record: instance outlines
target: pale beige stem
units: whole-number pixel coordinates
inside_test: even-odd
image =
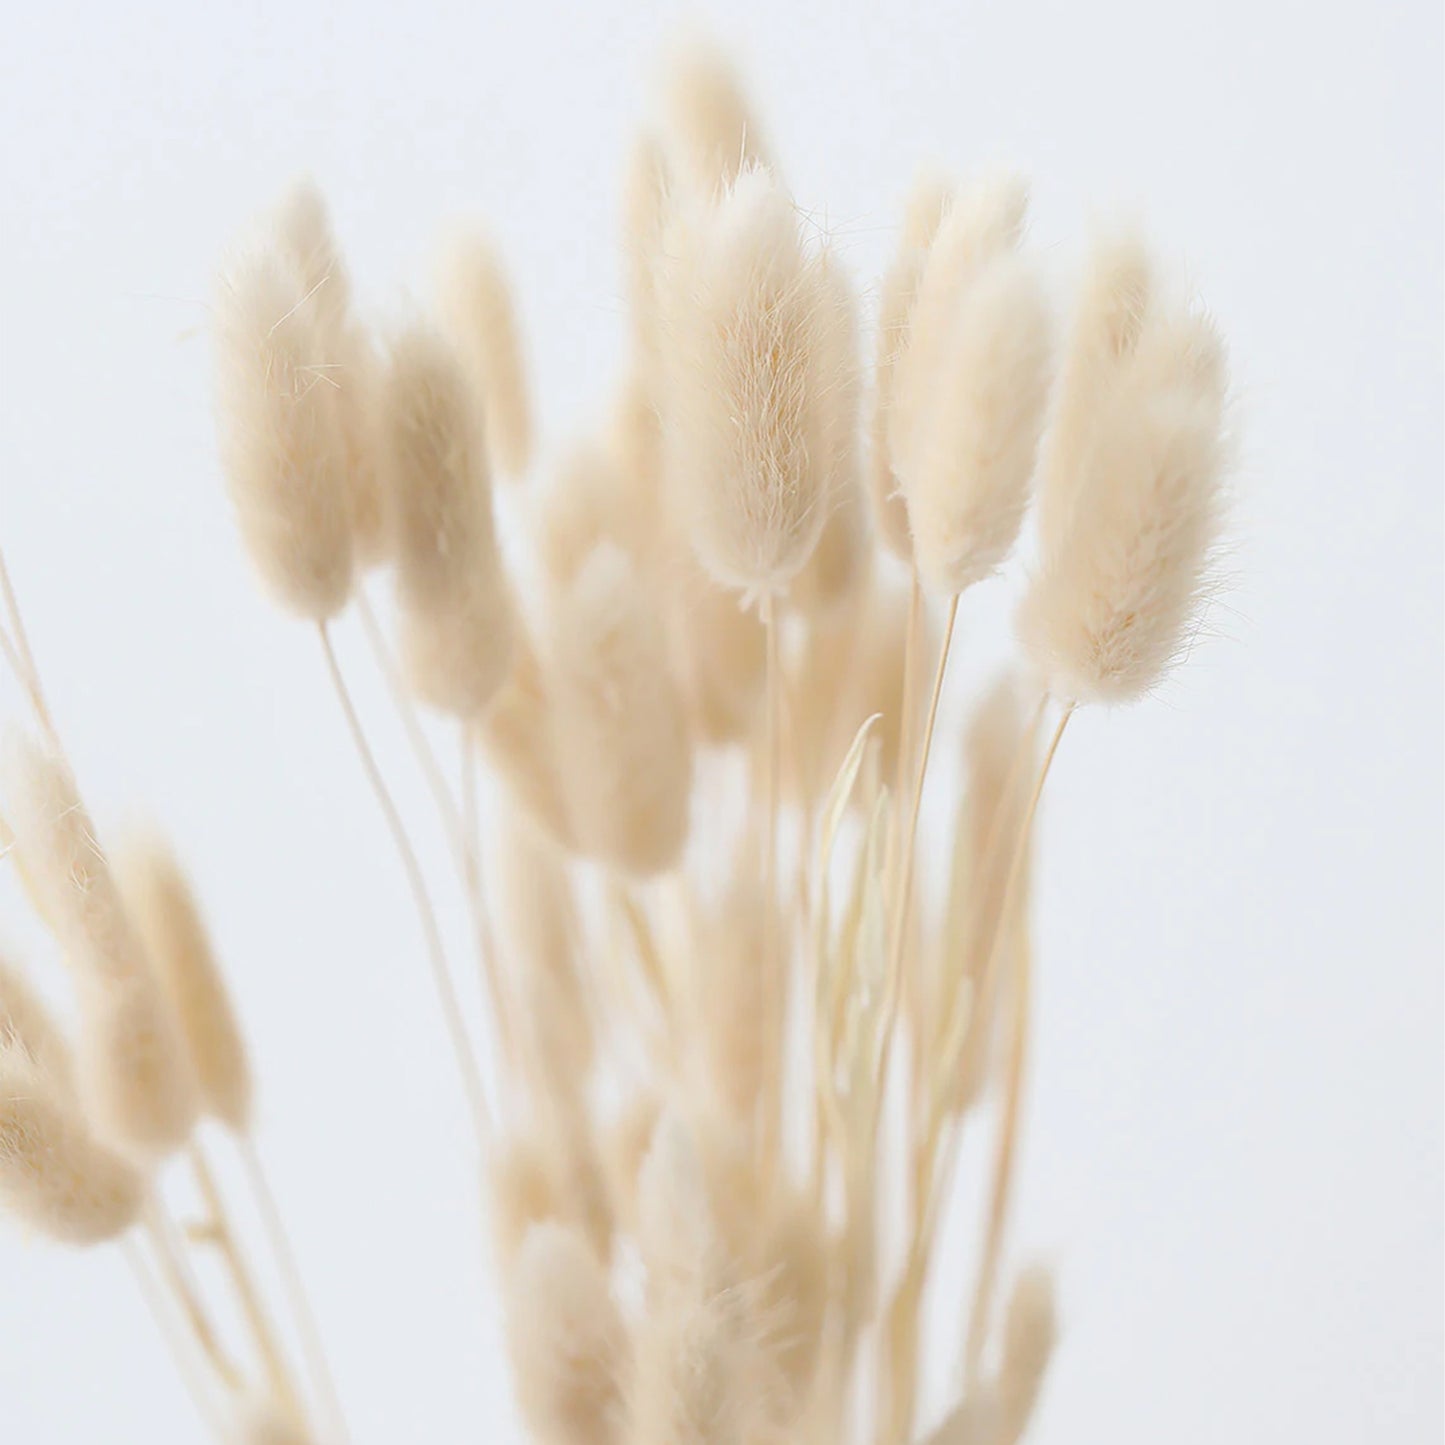
[[[312,1307],[304,1286],[293,1248],[258,1149],[251,1135],[238,1134],[233,1137],[299,1333],[309,1372],[331,1421],[337,1440],[346,1440],[349,1433],[339,1395]]]
[[[882,1021],[881,1049],[874,1102],[875,1128],[887,1083],[889,1061],[902,986],[903,958],[909,915],[916,849],[916,835],[931,748],[957,613],[959,599],[956,594],[950,601],[933,682],[929,708],[919,754],[907,823],[902,836],[902,852],[888,960]]]
[[[484,902],[477,831],[461,812],[424,730],[413,701],[403,681],[380,626],[364,593],[358,593],[356,605],[364,634],[389,691],[412,750],[443,823],[457,872],[463,884],[483,979],[503,1043],[518,1036],[509,1012],[509,1001],[498,972],[496,947]],[[463,738],[469,742],[470,732],[463,723]]]
[[[226,1352],[207,1311],[172,1224],[159,1201],[152,1195],[146,1202],[142,1218],[143,1227],[153,1246],[162,1278],[181,1312],[195,1341],[223,1383],[235,1391],[242,1384],[240,1373]]]
[[[157,1277],[138,1240],[128,1234],[120,1242],[123,1255],[136,1280],[139,1291],[175,1364],[186,1390],[210,1433],[219,1441],[225,1439],[229,1422],[223,1420],[209,1391],[207,1381],[195,1353],[196,1341],[188,1337],[178,1321],[174,1311],[176,1304]]]
[[[970,1315],[965,1358],[965,1374],[969,1389],[978,1383],[1000,1261],[1002,1240],[1011,1195],[1023,1080],[1026,1067],[1032,972],[1028,950],[1022,952],[1014,985],[1012,1026],[1000,1125],[981,1260]],[[1073,709],[1072,703],[1063,711],[1044,758],[1018,836],[1000,902],[999,915],[990,948],[990,965],[1002,942],[1011,898],[1027,857],[1033,822],[1048,773]]]
[[[490,1130],[490,1113],[481,1074],[474,1054],[450,973],[436,917],[419,863],[399,813],[379,769],[337,661],[328,628],[324,622],[317,625],[327,669],[364,772],[384,816],[412,893],[423,931],[431,971],[470,1110],[479,1147],[485,1150]]]
[[[304,1404],[277,1329],[260,1291],[242,1242],[234,1227],[219,1186],[200,1143],[194,1139],[188,1147],[187,1155],[213,1230],[212,1237],[226,1267],[243,1317],[254,1342],[270,1385],[278,1401],[299,1419],[304,1418]]]

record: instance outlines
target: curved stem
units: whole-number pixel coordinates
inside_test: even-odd
[[[227,1432],[213,1399],[208,1392],[208,1382],[194,1352],[195,1341],[189,1338],[179,1325],[163,1284],[156,1276],[138,1240],[128,1235],[119,1242],[124,1257],[134,1276],[141,1295],[176,1366],[186,1390],[210,1433],[218,1440],[225,1440]]]
[[[263,1299],[209,1163],[199,1143],[193,1140],[187,1153],[204,1204],[214,1228],[214,1238],[234,1287],[238,1304],[255,1343],[268,1379],[278,1401],[299,1418],[304,1416],[304,1406],[277,1330]]]
[[[282,1216],[254,1140],[249,1135],[238,1134],[233,1136],[294,1317],[298,1327],[309,1371],[340,1438],[345,1439],[349,1434],[336,1385]]]
[[[886,1086],[892,1041],[901,992],[903,954],[910,908],[917,830],[927,769],[957,613],[959,599],[956,594],[950,601],[933,682],[929,708],[919,755],[907,824],[903,834],[901,861],[886,979],[878,1078],[874,1099],[875,1128]]]
[[[487,918],[480,868],[480,850],[474,816],[474,781],[469,761],[464,763],[464,800],[460,809],[424,730],[414,704],[404,684],[380,626],[364,593],[357,593],[356,605],[365,637],[382,674],[411,747],[440,816],[465,893],[483,979],[503,1045],[518,1036],[511,1019],[509,1001],[497,968],[495,941]],[[470,730],[463,724],[464,756],[470,760]]]
[[[411,890],[423,931],[429,964],[480,1146],[484,1151],[490,1128],[490,1115],[480,1071],[477,1065],[448,966],[436,917],[419,863],[399,813],[383,779],[339,667],[326,623],[320,622],[318,630],[327,669],[364,771],[386,822]]]
[[[1003,1103],[983,1247],[970,1316],[965,1357],[967,1382],[971,1389],[978,1380],[1000,1260],[1002,1240],[1011,1195],[1023,1082],[1027,1059],[1032,970],[1027,949],[1021,955],[1014,987],[1012,1025]],[[1073,709],[1072,703],[1062,713],[1042,763],[1019,833],[1000,901],[999,914],[989,952],[988,970],[992,970],[1005,933],[1010,900],[1027,858],[1032,827],[1045,782]]]

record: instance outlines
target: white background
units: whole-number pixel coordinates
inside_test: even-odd
[[[992,3],[733,0],[716,27],[739,51],[800,203],[831,225],[862,280],[878,273],[914,164],[1013,161],[1035,176],[1034,239],[1064,281],[1094,218],[1138,215],[1216,310],[1235,354],[1243,448],[1229,592],[1204,642],[1163,698],[1123,713],[1079,717],[1050,786],[1039,871],[1040,1028],[1017,1241],[1059,1265],[1066,1331],[1036,1439],[1046,1442],[1438,1442],[1442,1433],[1441,15],[1433,0],[1354,6],[1259,0]],[[262,602],[240,558],[215,467],[204,328],[212,268],[236,229],[292,175],[309,168],[326,188],[364,293],[388,307],[421,290],[436,228],[459,215],[488,218],[515,269],[549,448],[601,405],[620,353],[620,281],[613,243],[619,159],[677,12],[646,4],[151,4],[7,6],[0,70],[0,531],[60,720],[102,823],[149,810],[182,842],[222,942],[262,1075],[263,1135],[362,1442],[510,1439],[458,1096],[420,963],[407,898],[326,688],[313,637]],[[17,1444],[196,1440],[198,1429],[115,1254],[65,1255],[0,1224],[0,1440]],[[1003,593],[966,608],[961,648],[998,651]],[[385,748],[402,756],[349,625],[341,643]],[[36,942],[2,883],[3,935],[27,951]],[[18,716],[19,694],[3,679],[0,710]]]

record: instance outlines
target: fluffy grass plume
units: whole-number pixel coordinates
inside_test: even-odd
[[[1127,701],[1155,687],[1196,636],[1221,517],[1227,380],[1221,341],[1200,309],[1173,298],[1145,246],[1126,232],[1096,246],[1055,337],[1052,235],[1026,250],[1024,181],[926,176],[912,184],[881,281],[851,273],[848,229],[782,171],[732,69],[714,50],[677,51],[623,173],[618,286],[626,308],[617,374],[596,387],[596,414],[543,438],[528,394],[512,293],[485,242],[453,243],[430,309],[378,333],[314,184],[293,186],[223,281],[214,315],[221,466],[243,539],[269,592],[315,627],[347,740],[391,837],[417,913],[420,985],[432,988],[467,1106],[454,1148],[475,1161],[507,1361],[526,1439],[558,1445],[1017,1445],[1046,1410],[1058,1312],[1047,1272],[1018,1265],[1013,1231],[1039,975],[1061,961],[1034,955],[1034,879],[1046,867],[1044,788],[1076,703]],[[35,1232],[74,1244],[119,1239],[211,1437],[228,1445],[345,1445],[353,1436],[261,1156],[248,1055],[183,861],[164,843],[123,848],[113,872],[66,754],[0,557],[0,653],[37,723],[0,757],[0,846],[73,993],[74,1038],[59,1030],[20,970],[0,963],[0,1202]],[[1016,650],[976,697],[948,657],[977,643],[959,595],[1004,573],[1032,513],[1039,545],[1017,609]],[[944,1263],[975,1193],[981,1202],[965,1310]],[[413,986],[391,957],[365,988]],[[370,910],[370,878],[336,905]],[[381,688],[351,690],[351,666],[366,665]],[[392,793],[399,762],[423,786]]]

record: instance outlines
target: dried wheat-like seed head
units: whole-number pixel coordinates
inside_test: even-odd
[[[999,1445],[1015,1445],[1023,1436],[1033,1414],[1058,1334],[1053,1280],[1046,1268],[1035,1265],[1022,1270],[1015,1283],[1004,1318],[1000,1361],[993,1392],[997,1403]]]
[[[918,452],[925,447],[938,391],[957,332],[959,311],[975,281],[990,262],[1018,247],[1027,213],[1028,186],[1017,176],[1001,176],[974,183],[950,203],[938,224],[918,279],[893,377],[893,405],[888,426],[889,453],[893,468],[907,496],[920,465]]]
[[[671,612],[672,660],[693,727],[702,743],[719,746],[741,742],[749,736],[762,703],[766,669],[766,635],[756,609],[743,605],[737,594],[715,582],[689,554],[675,558],[671,576],[676,602]]]
[[[837,438],[834,400],[848,379],[841,372],[839,291],[821,257],[805,251],[793,202],[766,170],[748,169],[715,202],[697,205],[674,231],[666,287],[666,388],[661,402],[670,484],[677,487],[688,534],[702,564],[720,582],[748,593],[784,589],[810,557],[827,516],[827,470]]]
[[[498,830],[492,855],[499,940],[515,983],[523,1038],[515,1041],[530,1047],[533,1075],[555,1096],[577,1098],[595,1057],[593,1030],[576,955],[581,930],[563,855],[521,818],[508,818]]]
[[[16,728],[8,731],[0,764],[0,794],[4,799],[14,848],[38,912],[77,968],[121,980],[144,973],[144,961],[95,829],[66,762],[49,747]]]
[[[153,977],[142,975],[119,981],[106,978],[83,979],[79,989],[80,1019],[76,1055],[79,1090],[88,1116],[101,1137],[145,1156],[161,1154],[182,1146],[194,1128],[201,1102],[190,1058],[173,1008]]]
[[[1125,234],[1102,241],[1095,248],[1083,275],[1066,346],[1062,350],[1053,407],[1040,459],[1039,536],[1045,550],[1068,546],[1067,534],[1074,505],[1073,488],[1081,473],[1079,462],[1091,445],[1097,413],[1119,378],[1123,366],[1135,348],[1156,290],[1155,266],[1146,246],[1136,237]]]
[[[349,450],[339,424],[326,337],[308,300],[308,286],[289,256],[265,248],[237,260],[218,286],[214,305],[219,434],[222,466],[244,543],[265,586],[282,606],[304,617],[322,621],[342,609],[350,594],[353,576],[353,501],[349,479]]]
[[[633,554],[640,562],[645,554],[646,530],[643,519],[634,514],[614,450],[598,439],[584,438],[567,450],[545,495],[538,531],[538,551],[549,582],[564,588],[570,586],[595,546],[604,539]]]
[[[530,465],[533,443],[531,410],[512,291],[494,248],[481,236],[456,237],[443,256],[438,282],[440,315],[480,397],[486,424],[486,440],[494,467],[506,477],[520,477]]]
[[[1155,688],[1187,645],[1206,589],[1208,560],[1219,533],[1222,511],[1224,366],[1220,339],[1206,318],[1183,308],[1151,306],[1135,344],[1099,400],[1089,436],[1067,470],[1060,465],[1048,481],[1066,494],[1050,506],[1056,516],[1064,512],[1021,606],[1018,627],[1033,662],[1055,695],[1068,702],[1127,702]]]
[[[476,723],[477,734],[487,756],[514,803],[554,842],[565,848],[575,848],[575,837],[560,773],[553,733],[555,709],[543,670],[531,644],[519,625],[515,625],[511,670],[486,712]]]
[[[710,195],[728,186],[748,167],[772,165],[761,128],[753,114],[736,71],[721,52],[703,42],[675,51],[665,72],[662,101],[663,140],[671,170],[697,191]]]
[[[252,1395],[244,1399],[237,1408],[235,1445],[315,1445],[315,1439],[309,1431],[295,1421],[291,1414],[278,1404],[264,1396]]]
[[[25,1055],[45,1085],[59,1099],[69,1103],[74,1097],[74,1068],[70,1045],[44,1003],[17,966],[0,956],[0,1051],[8,1047]]]
[[[753,1265],[758,1279],[758,1296],[766,1348],[773,1359],[784,1390],[785,1415],[790,1418],[803,1406],[814,1377],[829,1304],[830,1266],[827,1225],[810,1203],[801,1196],[791,1192],[781,1195],[769,1211]]]
[[[384,559],[387,551],[387,517],[376,457],[374,400],[379,368],[372,339],[354,312],[350,280],[335,237],[324,198],[313,182],[303,180],[294,185],[281,201],[275,219],[277,239],[299,275],[304,291],[303,311],[314,319],[322,376],[326,384],[321,394],[331,407],[345,455],[344,483],[350,499],[352,541],[357,562],[370,566]]]
[[[886,549],[904,562],[912,561],[912,542],[906,505],[893,464],[891,440],[898,360],[907,349],[910,319],[928,253],[941,220],[953,201],[949,184],[929,174],[918,178],[909,192],[900,247],[884,274],[880,286],[876,323],[868,478],[868,494],[875,530]]]
[[[991,574],[1009,554],[1022,527],[1047,400],[1051,365],[1051,321],[1045,299],[1033,270],[1019,257],[1005,254],[982,267],[961,302],[955,335],[940,363],[941,368],[915,450],[916,469],[904,479],[915,555],[921,579],[934,592],[950,597]]]
[[[17,1045],[0,1040],[0,1204],[38,1231],[60,1242],[81,1245],[112,1240],[137,1220],[145,1190],[143,1177],[131,1164],[95,1141],[63,1096]]]
[[[488,1163],[488,1196],[493,1244],[503,1268],[510,1267],[531,1227],[545,1220],[564,1217],[565,1209],[560,1194],[560,1170],[552,1138],[535,1132],[516,1132],[497,1146]]]
[[[115,863],[121,891],[152,970],[180,1028],[203,1109],[239,1132],[246,1132],[251,1118],[252,1080],[245,1043],[196,898],[173,850],[159,834],[134,837],[117,852]]]
[[[821,315],[824,322],[818,344],[823,357],[822,370],[833,378],[832,391],[823,398],[824,423],[820,443],[824,459],[826,517],[815,549],[792,583],[789,599],[808,614],[833,611],[852,598],[866,580],[871,562],[871,542],[863,498],[859,436],[859,411],[861,395],[857,302],[851,283],[834,257],[824,256],[823,281],[828,300]]]
[[[628,873],[647,875],[670,867],[678,858],[687,834],[692,768],[691,747],[681,698],[670,674],[663,626],[631,560],[619,549],[606,543],[596,548],[570,588],[556,599],[552,616],[551,651],[557,758],[573,829],[582,850]]]
[[[620,1439],[620,1384],[625,1368],[626,1334],[600,1263],[580,1233],[559,1223],[534,1224],[523,1240],[506,1292],[507,1331],[520,1409],[531,1430],[544,1445],[609,1445]]]
[[[392,512],[404,657],[409,678],[418,695],[432,705],[470,719],[484,711],[507,675],[513,643],[512,611],[494,533],[489,475],[483,449],[479,414],[459,362],[447,344],[427,327],[413,326],[394,341],[385,386],[388,487]]]

